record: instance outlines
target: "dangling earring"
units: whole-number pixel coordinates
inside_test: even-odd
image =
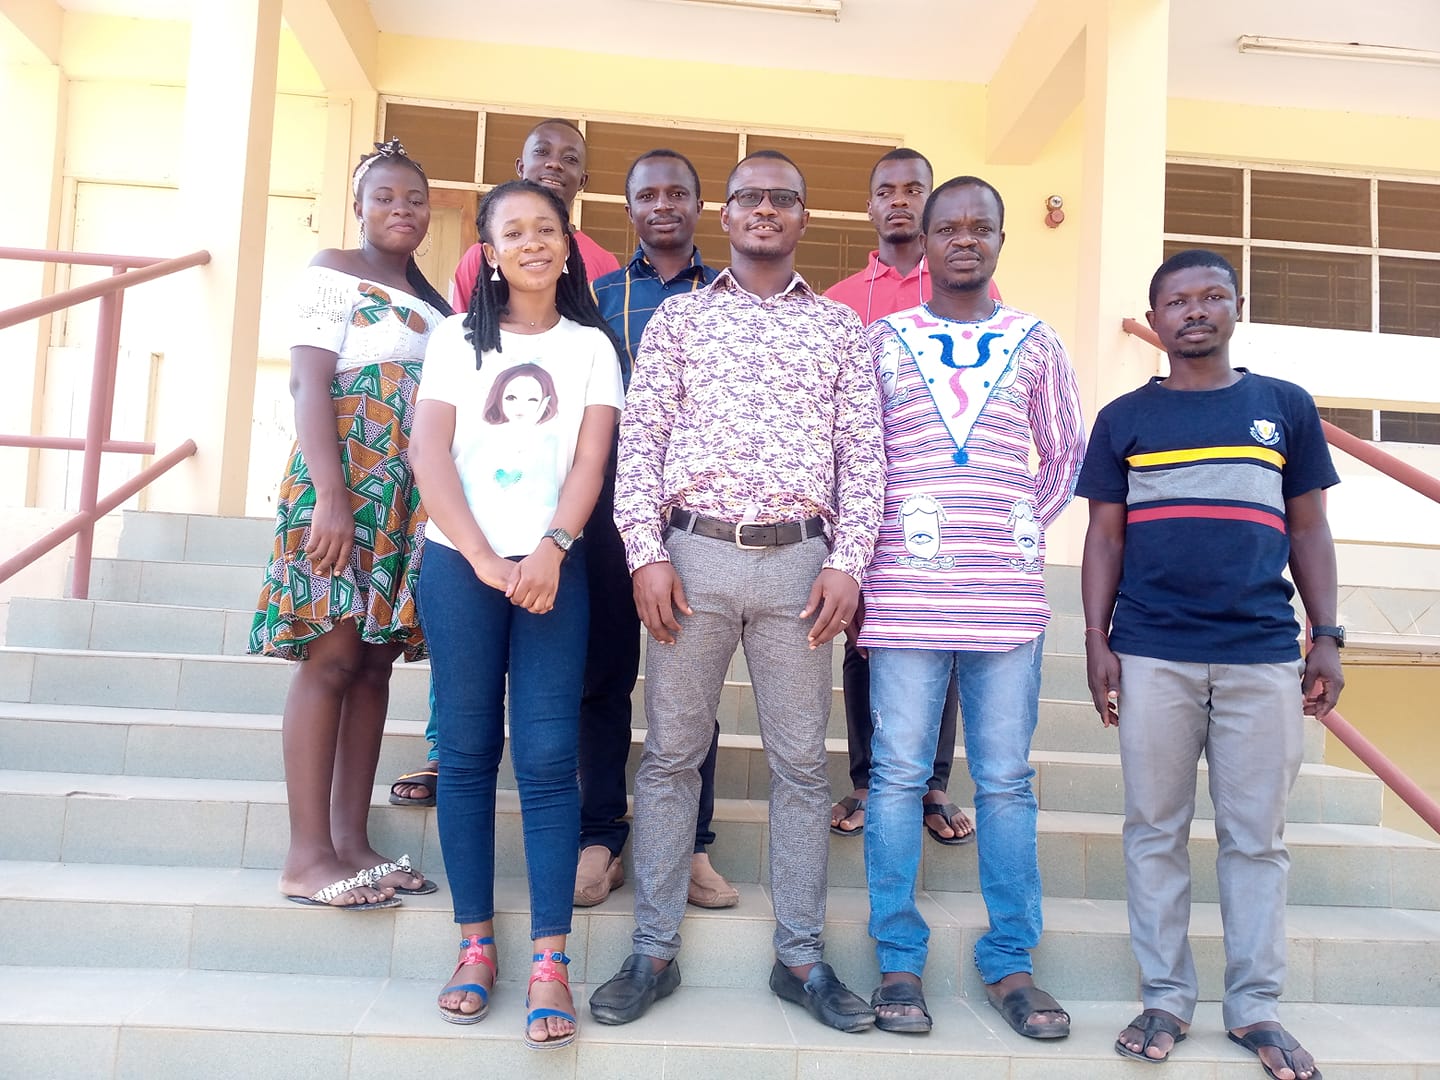
[[[501,281],[501,276],[498,269],[498,266],[492,268],[492,272],[489,279],[493,282],[497,282]]]
[[[424,244],[422,249],[418,249],[413,253],[413,257],[419,258],[423,258],[430,252],[433,241],[433,235],[427,232]]]
[[[359,246],[362,248],[366,246],[367,238],[365,223],[362,221],[359,226]]]
[[[562,274],[569,274],[570,272],[568,266],[568,262],[563,264],[562,265]]]

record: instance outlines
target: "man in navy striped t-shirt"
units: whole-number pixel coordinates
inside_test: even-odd
[[[1132,946],[1140,968],[1143,1009],[1115,1040],[1119,1055],[1162,1062],[1187,1032],[1200,990],[1188,940],[1191,880],[1188,849],[1199,758],[1204,753],[1214,811],[1220,907],[1226,956],[1223,1017],[1230,1039],[1258,1055],[1268,1075],[1284,1080],[1318,1077],[1313,1058],[1277,1021],[1285,970],[1285,905],[1289,860],[1283,837],[1287,799],[1301,764],[1304,714],[1323,716],[1333,708],[1341,688],[1335,549],[1324,511],[1323,490],[1338,482],[1314,402],[1301,387],[1230,366],[1229,343],[1243,305],[1234,268],[1216,252],[1190,249],[1170,257],[1152,277],[1147,317],[1169,355],[1170,373],[1110,403],[1099,413],[1078,489],[1091,503],[1082,577],[1088,676],[1092,699],[1103,723],[1118,726],[1126,812],[1123,837]],[[1302,661],[1287,564],[1312,624],[1312,642]]]

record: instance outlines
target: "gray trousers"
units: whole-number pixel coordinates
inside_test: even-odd
[[[1126,808],[1123,838],[1132,947],[1140,969],[1143,1006],[1165,1010],[1188,1022],[1198,999],[1198,981],[1189,942],[1191,880],[1188,841],[1194,811],[1198,760],[1204,751],[1219,847],[1216,864],[1226,960],[1223,1017],[1228,1029],[1275,1019],[1286,970],[1285,910],[1290,859],[1283,840],[1287,799],[1299,771],[1303,744],[1301,661],[1266,664],[1202,664],[1120,655],[1119,738]]]
[[[783,964],[797,966],[821,960],[826,901],[830,798],[824,741],[831,699],[831,646],[810,649],[806,637],[812,621],[798,618],[829,550],[822,538],[756,551],[670,528],[665,541],[694,615],[676,614],[682,627],[674,645],[647,644],[645,671],[646,739],[634,786],[635,952],[668,960],[679,952],[700,790],[699,768],[709,749],[727,668],[738,642],[744,645],[771,782],[769,795],[770,883],[776,922],[774,949]]]

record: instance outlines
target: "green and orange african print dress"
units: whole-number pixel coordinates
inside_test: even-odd
[[[444,316],[411,294],[328,268],[310,267],[301,282],[294,344],[333,351],[338,358],[331,389],[341,466],[346,477],[355,524],[354,544],[348,565],[338,575],[316,575],[305,552],[316,493],[297,441],[279,489],[275,542],[251,630],[250,652],[303,661],[308,643],[348,619],[353,620],[365,643],[402,644],[408,661],[423,658],[425,650],[414,597],[422,549],[425,516],[407,457],[426,338]]]

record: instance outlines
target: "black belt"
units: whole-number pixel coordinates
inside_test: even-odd
[[[747,522],[733,523],[697,514],[681,509],[673,509],[670,513],[669,522],[671,526],[700,536],[732,542],[742,549],[759,548],[798,543],[824,534],[824,519],[817,515],[801,522],[786,522],[771,524],[760,524]]]

